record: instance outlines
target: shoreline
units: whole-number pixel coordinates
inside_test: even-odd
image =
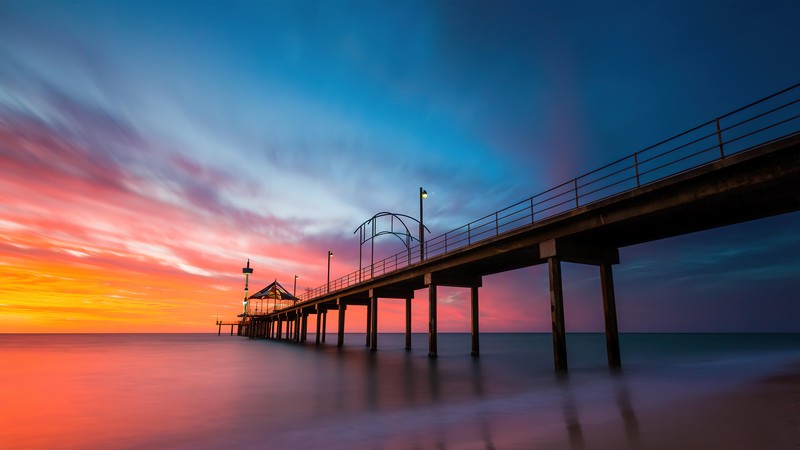
[[[800,359],[772,373],[738,383],[721,391],[682,398],[670,404],[637,410],[634,418],[623,413],[621,418],[585,425],[581,431],[582,439],[573,439],[556,448],[575,449],[648,449],[659,450],[680,449],[685,450],[718,448],[729,450],[753,450],[757,449],[786,450],[800,448]]]

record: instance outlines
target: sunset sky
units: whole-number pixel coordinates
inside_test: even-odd
[[[289,289],[298,274],[297,294],[325,283],[327,251],[333,251],[332,279],[358,269],[357,226],[380,210],[418,216],[418,188],[426,187],[425,222],[435,236],[800,81],[798,2],[519,2],[292,2],[4,1],[0,3],[0,332],[214,332],[216,316],[230,321],[241,309],[244,263],[252,260],[251,293],[276,279]],[[800,331],[800,214],[792,214],[623,249],[615,273],[620,329],[626,331]],[[481,294],[482,331],[549,331],[549,290],[544,266],[484,278]],[[597,268],[566,264],[564,270],[567,331],[602,331],[602,309]],[[468,331],[468,291],[441,289],[439,331]],[[379,331],[403,330],[402,300],[382,300]],[[418,291],[414,303],[414,331],[426,331],[427,292]],[[348,331],[363,332],[363,312],[348,314]],[[386,256],[399,250],[386,242],[378,248]]]

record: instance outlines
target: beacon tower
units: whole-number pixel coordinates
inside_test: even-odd
[[[244,300],[243,301],[243,316],[245,316],[247,312],[248,300],[248,291],[249,275],[253,273],[253,269],[250,266],[250,262],[248,258],[246,267],[242,269],[242,273],[245,274]]]

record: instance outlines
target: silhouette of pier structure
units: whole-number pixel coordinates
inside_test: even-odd
[[[619,248],[800,210],[800,83],[738,109],[446,233],[407,247],[406,251],[393,255],[303,294],[297,302],[257,314],[245,314],[238,324],[240,335],[305,342],[308,337],[308,315],[316,315],[316,343],[325,342],[328,310],[338,311],[338,346],[343,346],[346,311],[352,306],[367,308],[366,343],[373,351],[378,349],[379,299],[405,299],[406,349],[411,347],[411,306],[416,290],[428,290],[428,356],[437,357],[437,288],[443,286],[470,289],[471,329],[471,354],[479,355],[479,290],[485,276],[546,263],[549,276],[554,362],[557,372],[568,371],[561,262],[597,265],[600,274],[608,363],[611,368],[621,367],[614,283],[612,266],[619,263]]]

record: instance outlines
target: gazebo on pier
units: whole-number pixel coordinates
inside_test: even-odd
[[[292,306],[297,303],[299,299],[287,290],[276,280],[275,281],[252,295],[248,299],[248,315],[258,315],[267,314],[277,310]]]

